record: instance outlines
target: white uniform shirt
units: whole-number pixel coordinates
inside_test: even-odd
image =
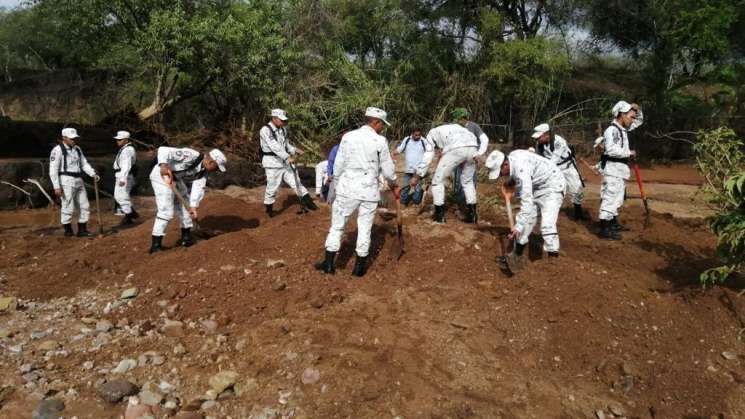
[[[380,200],[380,195],[378,185],[378,174],[391,181],[396,180],[395,167],[390,155],[386,138],[376,133],[371,127],[366,125],[358,129],[346,133],[342,138],[334,164],[334,177],[336,181],[336,195],[363,201],[371,201],[376,202]]]
[[[70,147],[61,143],[53,148],[50,155],[50,164],[49,169],[50,177],[54,189],[60,189],[60,184],[69,185],[75,182],[76,177],[61,174],[62,172],[75,173],[80,173],[84,172],[92,177],[96,174],[95,170],[88,163],[79,146]],[[65,148],[66,153],[63,153],[62,146]]]
[[[604,154],[610,157],[617,158],[629,158],[631,154],[629,146],[628,131],[615,121],[605,130],[603,138],[603,144],[605,149]],[[605,175],[626,179],[630,179],[630,169],[628,164],[608,161],[602,170]]]
[[[569,169],[572,165],[570,158],[571,154],[571,151],[567,142],[564,138],[558,135],[554,135],[554,146],[552,152],[550,144],[538,144],[538,150],[542,152],[539,154],[551,161],[563,170]]]
[[[543,157],[527,150],[515,150],[508,155],[510,166],[510,175],[516,182],[516,194],[520,196],[521,202],[521,208],[516,217],[516,223],[526,225],[533,213],[533,200],[547,194],[553,192],[563,193],[565,189],[565,180],[559,169],[554,163]]]
[[[167,164],[175,176],[176,180],[191,184],[191,191],[189,199],[189,205],[194,208],[198,207],[204,195],[204,191],[207,181],[207,172],[202,163],[200,158],[202,154],[195,150],[188,148],[158,147],[157,156],[158,165],[163,164]]]
[[[467,121],[464,127],[467,129],[477,137],[478,149],[477,156],[481,156],[485,154],[488,148],[489,142],[489,138],[484,132],[482,128],[476,123],[472,121]]]
[[[464,127],[458,124],[446,124],[430,130],[426,137],[427,143],[427,149],[418,173],[420,176],[424,176],[434,157],[434,148],[435,146],[441,149],[443,154],[457,148],[468,147],[475,147],[478,151],[478,141],[476,136],[470,131]]]
[[[262,153],[274,153],[274,155],[268,155],[264,154],[262,157],[262,167],[267,168],[282,168],[286,166],[289,156],[295,154],[296,150],[289,142],[286,128],[277,128],[271,121],[260,129],[260,145]]]
[[[130,142],[120,148],[114,161],[113,166],[115,173],[115,177],[117,181],[126,181],[132,168],[136,162],[136,152],[134,147]]]
[[[415,140],[410,137],[407,137],[398,145],[396,150],[399,154],[404,152],[405,160],[405,173],[416,173],[418,170],[422,162],[427,149],[427,144],[426,139],[421,136],[419,140]]]

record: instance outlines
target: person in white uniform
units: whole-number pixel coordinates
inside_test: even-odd
[[[134,219],[138,219],[139,215],[134,209],[132,205],[130,193],[135,183],[135,177],[137,172],[136,157],[136,150],[130,140],[130,133],[127,131],[118,131],[114,138],[119,148],[113,164],[115,181],[114,194],[114,199],[124,215],[120,225],[122,226],[131,225]]]
[[[74,235],[71,223],[76,206],[78,210],[78,237],[88,237],[92,235],[87,229],[90,212],[90,208],[86,190],[82,177],[84,173],[93,178],[97,183],[100,179],[96,172],[87,161],[80,147],[76,145],[76,140],[79,136],[75,128],[64,128],[61,133],[62,139],[61,143],[54,147],[51,152],[49,169],[50,179],[53,185],[55,195],[61,199],[61,223],[64,229],[64,236],[69,237]]]
[[[432,179],[431,186],[433,201],[435,207],[434,222],[439,223],[445,223],[445,182],[453,173],[458,166],[463,165],[460,180],[465,196],[467,212],[465,222],[470,223],[477,223],[476,210],[477,196],[473,179],[476,168],[475,159],[484,153],[479,149],[477,137],[469,130],[458,124],[446,124],[430,130],[426,137],[428,142],[427,149],[421,167],[420,173],[425,173],[434,156],[434,147],[441,149],[442,154]],[[419,181],[420,176],[416,176],[410,181],[414,184]]]
[[[642,117],[637,122],[638,107],[620,100],[612,109],[614,119],[610,125],[604,132],[603,139],[599,146],[603,153],[601,157],[600,170],[602,174],[601,197],[599,216],[601,226],[600,237],[605,240],[618,240],[622,238],[620,232],[625,228],[618,223],[618,213],[623,204],[625,192],[625,183],[630,177],[629,159],[636,156],[636,152],[630,149],[628,132],[642,124]]]
[[[271,121],[260,130],[260,143],[262,158],[262,166],[265,170],[267,184],[265,189],[264,202],[267,215],[272,218],[275,214],[273,207],[277,192],[283,180],[296,193],[301,202],[301,212],[318,209],[305,187],[299,181],[299,177],[294,166],[295,160],[294,156],[304,153],[290,144],[285,124],[288,119],[285,111],[281,109],[272,109],[271,114]]]
[[[340,250],[341,241],[347,222],[353,213],[357,210],[357,226],[356,259],[352,275],[360,277],[364,276],[367,270],[367,261],[371,239],[371,232],[380,196],[378,178],[380,174],[386,179],[397,197],[401,194],[396,181],[395,167],[390,155],[387,141],[380,133],[388,126],[387,113],[380,108],[370,107],[365,111],[366,125],[346,133],[342,138],[335,160],[333,172],[336,185],[336,197],[332,205],[332,220],[325,244],[325,259],[314,266],[326,274],[333,274],[335,270],[334,262],[336,254]]]
[[[187,247],[192,245],[191,229],[193,225],[193,220],[197,218],[197,209],[203,198],[209,172],[220,171],[225,173],[227,160],[224,154],[218,149],[211,150],[207,155],[189,148],[159,147],[157,151],[157,163],[150,172],[150,180],[156,197],[157,212],[153,227],[150,254],[162,250],[162,240],[165,235],[168,224],[176,212],[181,220],[181,238],[179,245]],[[174,188],[188,204],[190,208],[184,208],[175,195]]]
[[[558,257],[560,248],[559,234],[557,227],[558,216],[563,200],[566,183],[560,169],[551,161],[535,153],[525,150],[514,150],[506,157],[501,151],[493,151],[488,157],[485,165],[489,170],[489,179],[496,179],[500,176],[509,176],[504,187],[516,193],[520,198],[520,209],[516,216],[514,227],[508,237],[517,241],[514,250],[518,257],[522,255],[533,229],[536,224],[539,211],[541,218],[541,232],[544,243],[544,249],[550,257]]]
[[[574,219],[578,221],[585,219],[582,207],[584,196],[584,182],[577,166],[574,153],[565,139],[557,134],[552,132],[549,124],[546,123],[535,126],[532,138],[536,140],[536,149],[538,154],[548,159],[558,166],[564,177],[567,187],[567,192],[571,197],[574,210]]]

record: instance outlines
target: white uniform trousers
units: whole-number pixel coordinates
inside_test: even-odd
[[[130,214],[132,211],[132,205],[131,201],[130,194],[135,182],[134,176],[129,175],[126,180],[125,186],[120,186],[118,180],[115,180],[114,197],[115,200],[124,214]]]
[[[65,175],[61,175],[61,186],[62,191],[61,204],[61,224],[71,224],[76,206],[79,212],[78,223],[87,223],[89,219],[90,211],[89,201],[83,180],[80,178],[73,178]]]
[[[295,177],[292,170],[288,167],[283,168],[265,168],[265,172],[267,181],[264,198],[264,204],[269,205],[274,203],[276,199],[276,194],[283,180],[292,190],[298,194],[298,197],[302,197],[308,193],[307,189],[301,183],[296,187]]]
[[[184,208],[178,201],[170,187],[164,182],[160,174],[160,168],[156,165],[150,175],[151,184],[156,198],[157,211],[152,233],[153,236],[165,236],[166,229],[169,222],[174,216],[174,212],[178,213],[181,223],[181,228],[190,228],[194,225],[187,208]],[[176,181],[174,184],[184,199],[188,201],[189,197],[186,185],[180,181]]]
[[[324,161],[319,163],[315,167],[315,192],[316,196],[321,196],[322,188],[326,179],[327,170],[328,166],[328,161]]]
[[[368,256],[371,239],[371,232],[375,217],[378,202],[372,201],[364,201],[337,195],[332,206],[332,220],[330,229],[326,239],[325,246],[327,251],[335,252],[339,251],[341,244],[341,239],[343,235],[347,221],[354,212],[358,210],[357,219],[357,229],[356,254],[361,257]]]
[[[577,205],[581,205],[583,203],[584,195],[584,188],[579,174],[577,170],[572,166],[568,168],[562,170],[566,183],[566,191],[570,196],[573,204]]]
[[[476,164],[473,158],[477,152],[477,147],[461,147],[449,151],[442,155],[432,179],[431,187],[434,205],[439,206],[444,205],[445,199],[445,182],[459,165],[464,164],[463,169],[461,172],[460,180],[465,196],[466,204],[477,204],[477,198],[475,186],[473,182],[473,178],[476,168]]]
[[[531,211],[531,215],[517,242],[524,245],[528,243],[529,237],[537,222],[537,218],[539,213],[541,218],[541,232],[544,242],[543,248],[547,252],[558,252],[560,248],[559,236],[557,226],[557,220],[564,198],[562,193],[555,192],[551,192],[533,200],[535,206]]]
[[[599,219],[604,220],[611,220],[618,215],[618,211],[623,204],[625,191],[625,180],[619,177],[611,176],[604,174],[601,189],[601,201],[599,213]]]

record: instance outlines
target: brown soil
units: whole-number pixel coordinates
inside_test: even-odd
[[[374,229],[372,265],[364,280],[350,278],[355,226],[349,226],[335,276],[323,276],[311,267],[321,257],[330,215],[328,208],[306,215],[296,215],[296,199],[284,199],[281,214],[271,219],[264,216],[260,190],[230,188],[224,193],[211,193],[200,210],[202,235],[213,237],[187,249],[176,248],[148,256],[152,208],[143,208],[145,223],[98,240],[66,239],[50,229],[3,228],[0,232],[2,293],[42,302],[94,292],[114,299],[128,284],[144,289],[124,312],[107,315],[115,323],[124,316],[133,324],[160,324],[165,304],[179,304],[172,317],[187,322],[213,318],[219,323],[217,334],[226,336],[230,348],[244,338],[251,343],[241,351],[204,349],[215,343],[215,337],[197,328],[180,338],[121,339],[113,350],[74,353],[58,362],[58,376],[91,381],[78,367],[85,359],[108,364],[152,349],[167,352],[180,341],[192,357],[132,376],[139,384],[177,367],[185,398],[196,398],[207,389],[206,379],[220,370],[232,369],[259,383],[256,391],[219,402],[225,416],[246,417],[259,406],[293,411],[296,417],[512,418],[590,418],[600,409],[610,418],[609,406],[621,407],[629,418],[745,417],[745,352],[741,340],[745,301],[735,288],[716,287],[702,291],[696,279],[701,271],[718,264],[713,256],[715,241],[702,220],[683,220],[656,213],[648,229],[642,229],[643,211],[639,205],[628,205],[621,220],[632,228],[620,243],[598,241],[592,224],[577,224],[561,214],[562,257],[554,261],[534,256],[525,271],[511,277],[500,271],[493,260],[501,252],[497,235],[507,231],[501,211],[481,205],[482,223],[477,227],[461,224],[452,213],[446,226],[438,226],[409,208],[405,217],[405,254],[398,263],[388,256],[395,239],[393,222],[377,221]],[[105,405],[87,385],[76,386],[81,397],[68,402],[66,413],[86,417],[118,417],[125,407]],[[79,302],[64,300],[77,316],[103,316]],[[321,371],[320,383],[305,385],[299,378],[308,366]],[[3,377],[16,375],[18,361],[3,354]],[[29,401],[17,392],[7,409],[19,409]],[[278,391],[292,390],[288,405],[278,404]],[[170,246],[178,239],[176,222],[164,243]],[[285,267],[268,268],[268,259],[283,259]],[[723,351],[736,353],[739,359],[725,360]],[[493,186],[483,186],[482,195],[493,191]]]

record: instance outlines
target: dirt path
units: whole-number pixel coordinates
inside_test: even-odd
[[[311,215],[295,215],[295,198],[282,199],[283,213],[269,220],[263,213],[260,190],[229,188],[226,193],[213,193],[205,200],[200,227],[215,237],[188,248],[146,255],[152,220],[97,241],[66,240],[51,230],[1,227],[0,236],[1,292],[22,298],[21,310],[0,317],[11,337],[3,339],[0,354],[3,383],[17,389],[5,402],[0,415],[28,415],[42,395],[65,401],[67,417],[114,418],[124,413],[124,403],[109,406],[95,392],[103,381],[123,377],[138,385],[164,381],[177,387],[163,398],[183,410],[194,407],[210,417],[395,418],[542,418],[616,416],[648,418],[711,417],[745,417],[744,349],[740,340],[745,302],[733,289],[717,287],[702,292],[697,283],[698,273],[717,264],[712,256],[715,241],[700,219],[655,214],[650,228],[642,230],[642,208],[631,199],[621,218],[633,228],[620,243],[599,242],[591,224],[577,224],[560,215],[562,257],[554,262],[535,258],[519,276],[508,277],[495,266],[494,257],[500,252],[496,235],[505,231],[505,220],[498,211],[481,206],[482,223],[477,227],[462,224],[450,213],[448,225],[438,226],[408,210],[405,219],[407,252],[399,263],[387,256],[393,242],[393,225],[378,219],[374,231],[372,267],[364,280],[350,278],[354,225],[345,239],[338,275],[327,277],[316,272],[310,265],[321,257],[330,215],[327,207]],[[207,400],[208,379],[220,371],[235,371],[237,384],[212,403]],[[165,358],[160,366],[148,361],[120,375],[111,371],[125,358],[137,359],[149,350]],[[41,377],[26,385],[18,369],[32,363]],[[677,185],[658,185],[654,195],[681,196]],[[118,294],[132,285],[140,289],[136,299],[120,300]],[[62,348],[46,352],[38,346],[51,338]],[[109,320],[115,328],[96,332],[96,321]],[[175,224],[164,242],[170,247],[177,237]],[[167,319],[183,322],[181,328],[165,327]],[[153,214],[142,201],[143,214]]]

